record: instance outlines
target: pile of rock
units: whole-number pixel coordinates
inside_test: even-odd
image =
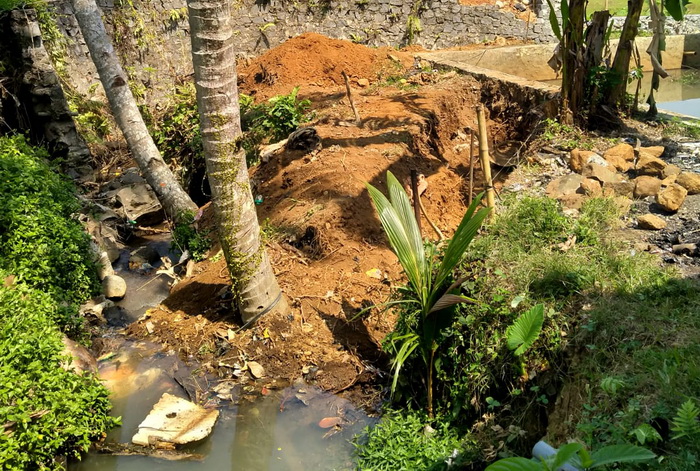
[[[616,197],[623,205],[631,199],[652,197],[662,212],[674,213],[680,209],[687,195],[700,194],[700,174],[692,172],[683,172],[678,166],[669,164],[660,158],[666,149],[662,146],[642,147],[637,148],[625,143],[621,143],[607,150],[602,156],[595,152],[577,149],[570,151],[569,168],[576,173],[563,176],[552,181],[547,188],[547,195],[557,199],[567,208],[579,208],[586,197]],[[639,228],[658,230],[664,228],[666,223],[661,217],[649,213],[638,219]]]

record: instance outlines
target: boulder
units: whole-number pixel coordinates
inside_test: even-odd
[[[547,185],[546,192],[547,195],[552,198],[559,198],[562,196],[574,194],[577,192],[583,180],[583,176],[576,174],[569,174],[553,180]]]
[[[653,214],[646,214],[641,216],[637,220],[638,226],[640,229],[655,230],[660,230],[665,228],[667,224],[665,220],[660,217]]]
[[[585,178],[581,183],[578,192],[590,197],[598,197],[602,196],[602,185],[598,180],[590,178]]]
[[[677,211],[683,203],[688,193],[686,189],[678,184],[674,183],[665,188],[662,188],[656,196],[657,203],[665,210],[671,212]]]
[[[636,198],[643,198],[649,196],[655,196],[659,191],[661,187],[662,182],[657,178],[652,176],[648,176],[640,176],[635,179],[634,196]]]
[[[164,394],[139,426],[137,433],[132,438],[132,443],[143,446],[157,446],[163,443],[180,445],[198,441],[208,436],[211,432],[220,412],[215,409],[206,409],[189,401],[164,392]]]
[[[672,164],[668,164],[662,171],[661,176],[664,180],[665,179],[671,176],[680,174],[682,170],[679,166]]]
[[[662,187],[666,187],[676,182],[677,178],[678,178],[678,174],[674,174],[676,175],[670,175],[661,181],[661,185]]]
[[[607,182],[603,183],[603,194],[609,193],[604,190],[608,189],[608,188],[612,190],[612,195],[621,196],[629,198],[632,198],[634,192],[635,184],[632,182],[622,181],[620,182]]]
[[[614,171],[609,168],[596,163],[589,163],[584,166],[581,174],[585,177],[596,179],[602,183],[614,183],[619,182],[623,179]]]
[[[97,373],[98,369],[96,360],[88,350],[83,346],[63,335],[62,342],[64,346],[62,354],[71,358],[71,362],[64,362],[61,364],[62,368],[68,371],[73,371],[79,374],[87,372]]]
[[[700,193],[700,174],[689,172],[681,172],[677,177],[675,182],[687,190],[688,194],[693,195]]]
[[[140,183],[119,189],[116,194],[116,198],[121,207],[123,213],[123,217],[129,221],[133,221],[138,225],[152,225],[157,224],[163,221],[165,217],[165,213],[155,194],[148,185],[144,183]]]
[[[126,294],[127,286],[125,280],[121,277],[117,275],[113,274],[106,277],[102,280],[102,284],[103,292],[106,298],[114,300],[123,298]]]
[[[357,80],[358,87],[359,86],[365,88],[369,86],[370,84],[369,80],[365,78],[361,78]]]
[[[581,173],[584,166],[588,163],[590,159],[595,159],[596,157],[601,160],[603,160],[599,155],[594,152],[577,149],[575,149],[570,152],[570,156],[569,165],[572,170],[577,173]]]
[[[660,158],[663,154],[666,149],[662,146],[652,146],[648,147],[640,147],[639,151],[640,157],[644,155],[656,158]]]
[[[605,152],[603,156],[606,161],[611,161],[608,159],[618,160],[622,160],[628,162],[633,162],[635,158],[634,152],[634,148],[629,144],[625,143],[621,143],[609,149]]]
[[[662,176],[662,173],[667,164],[666,162],[656,157],[649,155],[644,154],[640,156],[639,160],[637,162],[636,169],[637,173],[641,175]]]
[[[633,161],[628,161],[616,154],[612,154],[608,155],[607,152],[604,157],[605,161],[611,166],[619,171],[624,172],[628,171],[633,165]]]

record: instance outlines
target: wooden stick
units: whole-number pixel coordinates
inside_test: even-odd
[[[419,233],[421,230],[421,218],[420,199],[420,195],[418,191],[418,176],[417,172],[414,168],[411,172],[411,187],[413,195],[413,202],[415,217],[417,222]]]
[[[488,141],[485,114],[483,105],[477,105],[477,114],[479,130],[479,152],[482,169],[484,176],[484,181],[486,189],[486,193],[487,207],[492,208],[488,218],[492,218],[495,211],[495,204],[493,184],[491,174],[491,168],[489,156]]]
[[[347,96],[352,110],[354,114],[355,118],[356,125],[360,127],[362,126],[362,122],[359,114],[356,108],[353,97],[352,97],[349,79],[344,70],[341,73],[344,79],[345,83]]]
[[[473,197],[474,170],[474,160],[473,156],[474,150],[474,131],[470,128],[470,137],[469,160],[469,189],[468,202],[470,206],[474,198]]]

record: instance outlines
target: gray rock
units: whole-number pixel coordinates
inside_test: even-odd
[[[124,218],[139,225],[153,225],[163,221],[166,215],[155,194],[147,184],[143,183],[127,187],[121,188],[116,194],[117,201],[121,206]]]
[[[71,358],[71,362],[66,362],[61,365],[65,370],[74,371],[77,373],[90,372],[97,373],[97,362],[90,352],[84,347],[64,336],[62,339],[63,346],[64,344],[63,354]]]
[[[119,276],[114,274],[106,277],[102,282],[103,292],[106,298],[111,299],[120,299],[124,297],[126,293],[127,287],[125,280]]]

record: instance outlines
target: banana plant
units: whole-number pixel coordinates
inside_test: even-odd
[[[604,447],[592,453],[587,450],[580,443],[570,443],[563,446],[553,455],[541,460],[535,457],[531,460],[520,457],[514,457],[502,459],[488,466],[485,471],[558,471],[562,469],[573,469],[582,471],[595,469],[618,463],[637,463],[651,460],[656,457],[654,453],[642,447],[631,445],[613,445]]]
[[[393,376],[392,395],[396,388],[398,378],[402,367],[415,351],[419,350],[426,366],[427,410],[429,416],[433,417],[433,372],[436,352],[439,346],[438,338],[440,330],[451,318],[448,314],[449,308],[459,303],[474,302],[471,298],[461,295],[458,290],[463,280],[452,283],[452,273],[489,212],[488,208],[478,209],[482,195],[478,196],[469,207],[453,237],[448,244],[441,259],[434,247],[425,249],[413,208],[403,187],[391,172],[387,172],[388,198],[380,191],[368,183],[366,185],[384,230],[408,280],[407,294],[401,302],[418,314],[418,324],[410,333],[392,338],[395,349],[392,369]]]

